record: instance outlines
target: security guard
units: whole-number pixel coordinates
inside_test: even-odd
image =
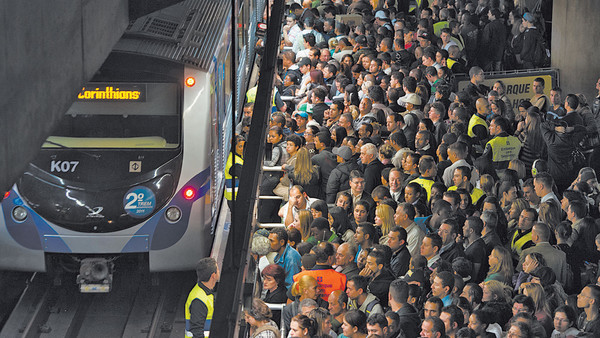
[[[345,274],[335,271],[331,265],[335,260],[335,250],[333,244],[324,241],[322,244],[314,246],[312,250],[316,256],[316,264],[311,270],[305,270],[294,275],[292,279],[296,282],[299,281],[302,276],[307,275],[311,276],[315,278],[321,291],[321,297],[324,301],[328,301],[328,298],[331,293],[336,290],[345,290],[346,286],[347,278]]]
[[[524,250],[535,245],[532,240],[532,230],[534,222],[537,220],[538,215],[534,208],[525,208],[521,213],[517,225],[516,229],[511,237],[510,243],[510,247],[514,261],[519,262],[521,254]]]
[[[427,193],[427,201],[429,201],[431,196],[431,186],[435,183],[434,179],[437,174],[437,166],[432,156],[427,155],[420,157],[419,164],[419,173],[422,175],[408,183],[415,182],[422,186]]]
[[[483,98],[479,98],[476,102],[476,108],[477,112],[471,116],[468,126],[468,136],[472,138],[476,138],[480,141],[486,139],[488,135],[488,126],[485,119],[487,115],[490,111],[489,104],[487,100]]]
[[[471,168],[467,166],[458,166],[454,171],[453,177],[452,182],[453,180],[454,185],[448,188],[448,191],[454,191],[460,188],[465,190],[469,193],[473,205],[477,205],[478,201],[486,194],[480,189],[475,187],[470,183],[471,175]]]
[[[235,154],[230,152],[226,163],[225,170],[225,190],[224,194],[230,209],[232,208],[232,202],[237,195],[237,191],[239,184],[241,174],[241,170],[243,165],[243,157],[245,142],[245,138],[240,135],[236,135],[235,140]],[[233,159],[235,155],[235,164]],[[235,181],[233,177],[235,173]]]
[[[521,148],[521,143],[517,137],[508,134],[507,130],[509,129],[509,123],[507,119],[501,116],[495,116],[490,123],[490,133],[493,137],[486,145],[483,155],[492,159],[495,170],[508,168],[508,165],[511,160],[517,159]]]
[[[219,270],[215,258],[207,257],[200,260],[196,265],[197,283],[190,292],[185,305],[185,318],[186,322],[185,337],[209,337],[203,332],[210,331],[214,308],[214,295],[212,291],[216,284],[219,278]]]

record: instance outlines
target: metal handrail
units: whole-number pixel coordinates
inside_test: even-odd
[[[264,228],[286,228],[285,224],[283,223],[257,223],[259,227]]]

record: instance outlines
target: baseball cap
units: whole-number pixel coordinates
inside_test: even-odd
[[[593,169],[589,167],[586,167],[581,169],[581,175],[580,173],[581,179],[584,182],[592,179],[596,179],[596,177],[595,173]]]
[[[534,16],[529,12],[525,12],[527,13],[524,13],[523,17],[526,21],[530,22],[534,22],[535,21]]]
[[[308,114],[305,112],[298,112],[294,115],[299,116],[305,119],[308,119]]]
[[[380,10],[376,12],[375,17],[376,19],[380,19],[387,20],[388,18],[384,11],[382,10]]]
[[[311,63],[311,62],[310,58],[306,57],[302,57],[298,63],[298,67],[307,66],[305,65],[310,65]]]
[[[418,37],[421,38],[430,40],[429,39],[429,35],[427,31],[421,31],[421,29],[418,33]]]
[[[410,103],[414,105],[420,105],[421,103],[421,98],[415,93],[409,93],[404,96],[400,98],[399,99],[400,102],[405,103]]]
[[[336,155],[340,156],[341,157],[346,161],[350,160],[352,156],[352,152],[350,148],[347,146],[342,146],[338,148],[334,148],[332,152]]]

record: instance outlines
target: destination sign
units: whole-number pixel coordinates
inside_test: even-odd
[[[97,101],[130,102],[146,102],[146,84],[125,84],[121,83],[115,84],[116,83],[108,84],[95,83],[84,86],[82,90],[78,95],[78,101],[92,101],[99,102]]]

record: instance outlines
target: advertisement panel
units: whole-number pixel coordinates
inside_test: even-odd
[[[544,92],[549,98],[551,88],[559,85],[559,74],[557,69],[544,69],[542,70],[514,71],[510,72],[501,72],[485,73],[485,78],[484,85],[492,88],[494,83],[498,80],[502,80],[506,87],[506,94],[511,100],[514,110],[522,101],[531,99],[534,96],[532,87],[534,79],[541,77],[545,82]],[[469,80],[468,76],[463,78],[457,78],[458,84],[458,91],[462,91],[468,84]]]

